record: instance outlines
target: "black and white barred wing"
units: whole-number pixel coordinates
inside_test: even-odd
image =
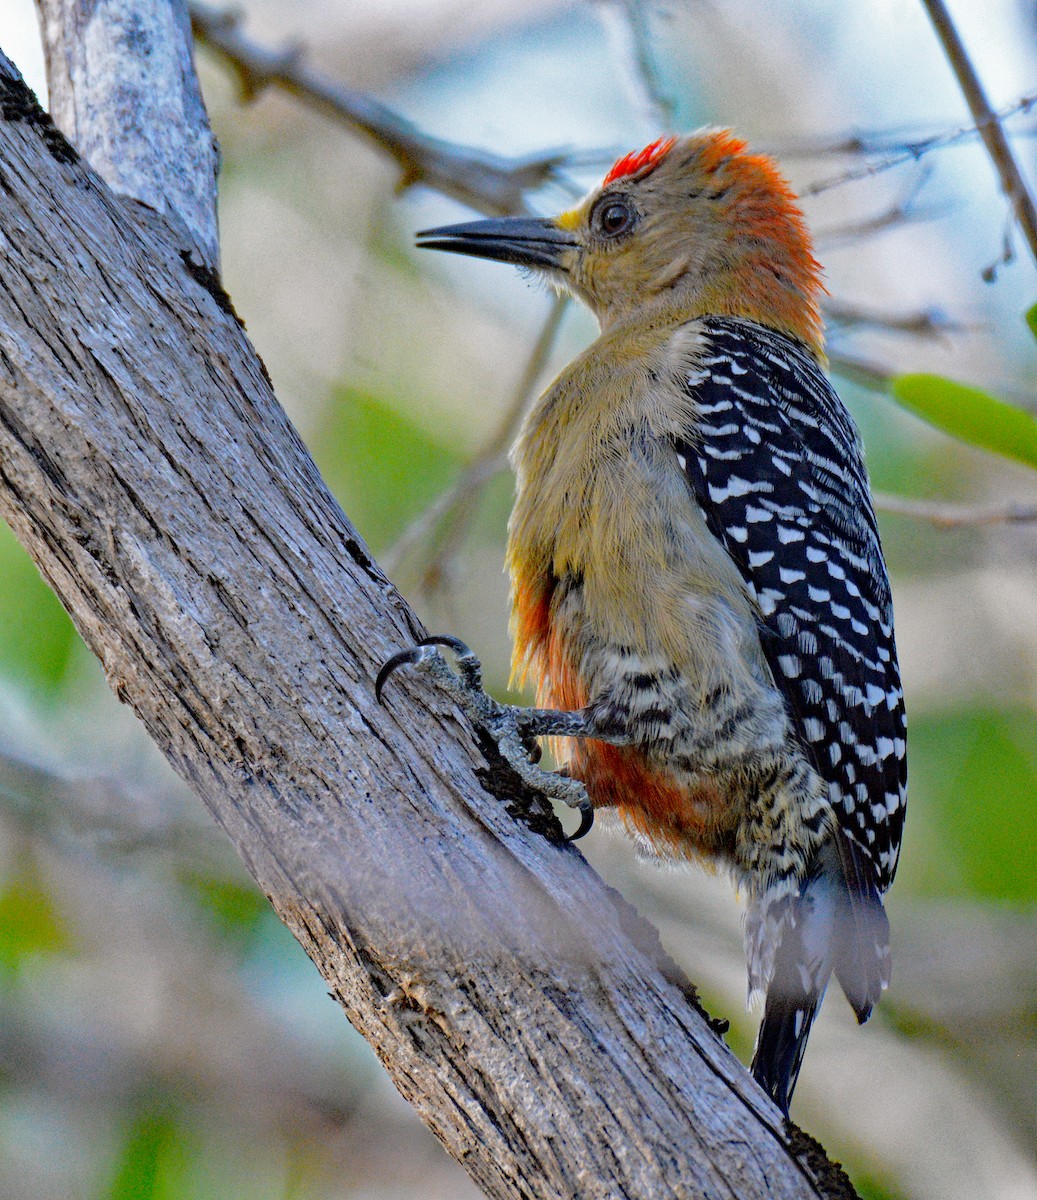
[[[874,872],[874,884],[885,891],[895,871],[903,824],[906,791],[905,716],[893,631],[891,596],[857,432],[846,410],[812,356],[790,339],[747,321],[712,319],[704,325],[709,343],[696,375],[686,380],[702,421],[677,450],[709,526],[739,568],[760,608],[763,646],[777,684],[783,690],[796,727],[829,788],[832,805],[842,827]]]

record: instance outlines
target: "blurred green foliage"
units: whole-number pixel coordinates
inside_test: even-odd
[[[1037,422],[1032,415],[978,388],[968,386],[935,374],[902,374],[891,381],[891,395],[903,406],[944,432],[967,443],[1037,468]]]
[[[853,1174],[853,1183],[860,1196],[861,1200],[898,1200],[901,1193],[881,1183],[873,1175],[857,1170]]]
[[[244,949],[251,943],[253,935],[261,923],[270,913],[270,906],[265,896],[245,877],[228,878],[185,868],[177,872],[177,879],[184,895],[206,919],[215,932]]]
[[[0,884],[0,979],[15,980],[26,964],[37,956],[65,954],[72,952],[73,942],[47,888],[41,880],[35,862],[26,854],[11,875]]]
[[[170,1109],[145,1107],[129,1124],[115,1166],[114,1176],[103,1200],[185,1200],[193,1191],[187,1187],[189,1171],[191,1165],[187,1137]]]
[[[387,400],[344,386],[334,393],[326,422],[311,448],[325,479],[368,544],[377,552],[384,549],[448,485],[463,463],[457,449],[446,436],[438,442],[416,422]]]
[[[1000,710],[980,704],[915,714],[909,721],[911,803],[901,884],[918,894],[939,897],[963,897],[1020,904],[1037,902],[1037,731],[1032,712],[1015,707]]]
[[[117,1147],[107,1187],[100,1193],[100,1200],[289,1200],[294,1191],[282,1176],[282,1146],[252,1146],[249,1151],[227,1130],[205,1119],[181,1097],[157,1089],[142,1096],[136,1106],[136,1115],[126,1126]]]
[[[0,521],[0,578],[3,582],[0,612],[0,674],[38,694],[51,695],[59,689],[67,671],[77,638],[72,622],[27,553],[16,540],[7,525]]]

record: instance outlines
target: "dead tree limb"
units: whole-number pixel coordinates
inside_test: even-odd
[[[171,220],[184,222],[201,261],[218,268],[219,248],[216,208],[218,151],[211,133],[193,62],[190,17],[182,4],[134,4],[121,0],[100,0],[88,5],[79,0],[37,0],[50,95],[50,110],[56,124],[114,192],[142,201]]]
[[[564,169],[571,157],[564,151],[556,150],[515,159],[433,137],[371,95],[351,88],[311,68],[300,45],[274,50],[251,39],[244,33],[241,14],[233,9],[214,8],[195,0],[188,9],[197,41],[218,55],[236,75],[243,101],[252,100],[267,87],[276,86],[313,109],[354,129],[395,160],[400,170],[399,191],[419,184],[436,190],[484,213],[499,215],[528,212],[527,193],[549,182],[565,182]]]
[[[1014,217],[1022,230],[1033,258],[1037,263],[1037,206],[1026,183],[1003,127],[988,99],[976,69],[943,0],[923,0],[923,4],[958,82],[984,145],[997,173],[1001,189],[1011,205]]]
[[[557,825],[429,684],[412,676],[395,681],[387,709],[376,706],[370,682],[381,660],[423,632],[344,517],[272,393],[270,382],[212,269],[199,262],[189,224],[114,194],[55,129],[6,59],[0,58],[0,509],[70,613],[118,697],[132,706],[171,763],[198,793],[404,1095],[490,1197],[846,1197],[853,1189],[817,1146],[782,1119],[711,1029],[650,928],[556,836]],[[149,68],[180,70],[176,54],[152,54]],[[83,9],[115,11],[130,0],[84,1]]]

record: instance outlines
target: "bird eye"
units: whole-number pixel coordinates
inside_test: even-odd
[[[635,222],[637,214],[630,202],[621,197],[609,197],[602,202],[594,213],[594,224],[599,232],[606,237],[616,237],[629,231]]]

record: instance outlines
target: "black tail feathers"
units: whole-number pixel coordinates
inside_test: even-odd
[[[783,921],[751,1069],[758,1082],[767,1091],[786,1117],[805,1053],[808,1037],[833,971],[861,1023],[867,1019],[889,980],[889,927],[872,872],[859,850],[839,831],[818,852]]]
[[[823,987],[820,993],[808,994],[803,990],[798,1000],[769,990],[751,1068],[753,1074],[757,1081],[768,1093],[785,1116],[789,1117],[789,1106],[803,1060],[811,1026],[823,998]]]

